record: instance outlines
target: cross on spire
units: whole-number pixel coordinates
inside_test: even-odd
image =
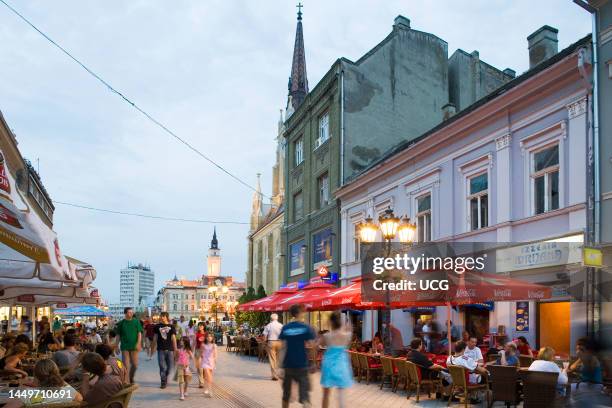
[[[302,20],[302,13],[301,8],[302,10],[303,6],[301,2],[299,2],[296,7],[298,8],[298,14],[297,12],[298,17],[298,20]]]

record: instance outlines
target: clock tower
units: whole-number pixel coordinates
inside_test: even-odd
[[[215,227],[209,250],[208,249],[207,264],[207,276],[215,277],[220,276],[221,272],[221,250],[219,249],[217,237],[216,232],[216,227]]]

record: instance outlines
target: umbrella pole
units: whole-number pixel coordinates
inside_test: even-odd
[[[373,340],[374,336],[374,314],[373,316],[374,310],[372,309],[370,310],[371,318],[371,339],[369,340]]]
[[[451,307],[450,302],[447,302],[447,333],[448,349],[449,357],[451,354],[452,345],[451,340]]]
[[[36,347],[38,346],[35,344],[36,340],[36,325],[37,321],[36,310],[37,310],[36,305],[32,305],[31,308],[31,323],[32,321],[31,328],[31,332],[32,344]]]

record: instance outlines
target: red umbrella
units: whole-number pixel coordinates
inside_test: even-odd
[[[268,311],[275,310],[277,309],[272,309],[273,305],[285,298],[292,295],[298,291],[294,288],[282,288],[272,294],[266,297],[254,300],[238,306],[238,310],[243,311]]]
[[[331,284],[323,282],[318,282],[314,283],[311,283],[304,287],[303,290],[280,302],[283,306],[283,310],[288,310],[293,304],[303,304],[306,309],[309,310],[313,309],[313,306],[316,305],[319,300],[327,298],[336,287]]]

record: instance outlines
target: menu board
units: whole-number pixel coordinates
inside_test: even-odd
[[[516,302],[516,319],[515,328],[517,332],[525,332],[529,331],[529,302],[523,301],[520,302]]]
[[[304,273],[305,255],[305,249],[306,249],[304,240],[301,240],[290,245],[290,271],[289,275],[292,276],[298,275]]]

